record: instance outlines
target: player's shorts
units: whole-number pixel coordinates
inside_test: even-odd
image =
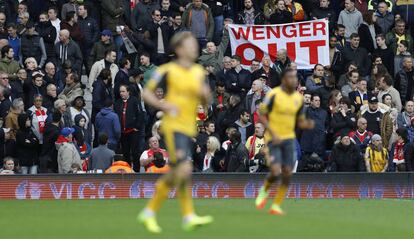
[[[290,139],[282,141],[282,143],[278,145],[274,145],[270,142],[268,145],[269,150],[270,164],[280,164],[283,166],[287,166],[293,168],[297,159],[296,145],[294,139]]]
[[[191,160],[192,158],[193,142],[192,138],[184,134],[176,132],[165,132],[164,135],[166,146],[169,156],[169,162],[171,166],[173,166],[181,162]],[[184,154],[180,155],[177,155],[177,152],[181,152]]]

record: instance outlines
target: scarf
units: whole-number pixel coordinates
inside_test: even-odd
[[[47,116],[45,110],[41,109],[36,109],[35,114],[38,122],[39,132],[39,133],[43,134],[45,126],[45,124]]]
[[[397,165],[401,164],[405,162],[404,155],[404,147],[405,143],[401,143],[397,142],[395,145],[394,151],[393,162],[394,163],[398,164]]]
[[[249,155],[249,159],[253,159],[255,155],[255,148],[256,144],[255,143],[256,139],[256,135],[252,135],[254,136],[250,139]]]

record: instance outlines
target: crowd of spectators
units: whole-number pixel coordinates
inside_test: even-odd
[[[34,174],[39,173],[122,172],[136,172],[161,173],[169,170],[168,155],[160,129],[163,113],[145,104],[140,94],[157,66],[175,59],[169,45],[171,37],[178,32],[191,31],[197,39],[201,49],[198,63],[205,67],[205,75],[212,92],[212,99],[209,105],[197,106],[197,123],[199,134],[194,140],[193,157],[195,172],[266,172],[264,126],[259,122],[258,109],[267,91],[281,84],[281,72],[288,67],[297,69],[296,63],[290,59],[285,49],[279,49],[274,63],[269,56],[252,60],[250,68],[243,68],[240,56],[232,55],[229,40],[228,24],[281,24],[317,19],[329,19],[329,65],[316,64],[312,70],[297,70],[299,82],[297,90],[304,95],[304,110],[309,118],[315,121],[315,129],[297,132],[298,171],[369,172],[397,172],[414,170],[414,84],[413,63],[414,5],[399,5],[393,0],[261,0],[257,1],[247,0],[65,0],[1,0],[0,5],[0,50],[0,173]],[[155,92],[161,101],[167,90],[161,86]],[[187,79],[175,79],[185,85]],[[87,100],[88,94],[92,99],[90,108]]]

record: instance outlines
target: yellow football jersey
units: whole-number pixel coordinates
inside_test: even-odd
[[[296,124],[298,117],[305,117],[302,111],[303,105],[303,97],[300,93],[296,92],[289,94],[280,87],[276,87],[267,93],[263,102],[260,106],[260,114],[268,116],[269,127],[281,140],[294,139],[295,137],[295,130]],[[265,140],[272,140],[272,137],[269,131],[266,131]]]
[[[165,101],[178,107],[178,113],[175,115],[165,113],[162,119],[163,123],[161,128],[162,132],[176,132],[184,134],[191,137],[195,136],[197,132],[196,125],[196,106],[200,103],[203,84],[205,84],[205,71],[201,66],[196,64],[189,68],[183,67],[174,62],[165,64],[156,69],[146,86],[149,90],[154,91],[160,87],[164,89]]]

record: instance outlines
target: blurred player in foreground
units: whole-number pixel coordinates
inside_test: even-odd
[[[269,193],[270,186],[281,179],[281,183],[278,188],[276,196],[269,212],[270,214],[281,215],[285,215],[280,206],[286,195],[296,158],[295,139],[295,127],[297,126],[302,129],[310,129],[314,127],[314,122],[305,118],[303,110],[303,96],[295,90],[298,84],[297,71],[288,67],[282,74],[282,81],[281,86],[275,88],[268,92],[263,102],[260,106],[260,119],[267,129],[265,139],[270,140],[267,143],[268,150],[267,155],[267,161],[270,168],[270,172],[266,178],[263,186],[260,190],[255,202],[258,209],[264,209]]]
[[[158,68],[154,73],[143,93],[143,97],[146,103],[164,112],[162,131],[167,147],[171,169],[168,173],[159,178],[156,185],[156,190],[154,195],[145,208],[138,216],[138,221],[143,224],[148,231],[154,233],[161,233],[162,230],[156,220],[156,214],[159,210],[163,202],[167,199],[170,189],[177,188],[177,196],[181,206],[183,217],[183,229],[187,231],[191,231],[197,227],[211,223],[214,219],[210,216],[201,217],[196,215],[194,211],[191,192],[188,188],[191,178],[192,170],[191,154],[192,144],[192,138],[197,134],[196,125],[196,108],[199,103],[207,104],[210,97],[210,92],[209,87],[205,80],[205,73],[203,68],[195,62],[198,57],[199,49],[197,41],[191,33],[187,32],[183,32],[175,35],[171,41],[171,47],[175,52],[177,59]],[[160,87],[164,89],[165,94],[165,100],[161,102],[155,95],[154,91]]]

